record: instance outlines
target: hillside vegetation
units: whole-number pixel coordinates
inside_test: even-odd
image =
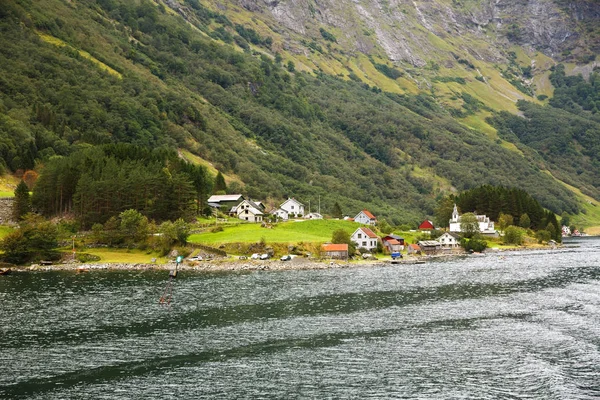
[[[326,213],[337,201],[349,216],[365,208],[395,224],[414,223],[433,214],[436,203],[448,190],[462,190],[486,184],[523,188],[554,213],[576,213],[583,209],[577,197],[553,175],[598,200],[599,168],[578,172],[596,161],[584,153],[576,153],[578,166],[571,170],[544,154],[545,149],[508,128],[513,114],[500,114],[488,122],[498,129],[498,138],[466,126],[478,124],[493,132],[483,117],[501,109],[516,110],[512,101],[494,102],[494,87],[476,78],[478,67],[498,70],[465,54],[457,53],[451,72],[433,62],[425,69],[435,88],[419,87],[409,71],[375,54],[368,57],[345,53],[333,29],[325,29],[315,38],[305,38],[308,59],[330,53],[330,47],[361,67],[346,75],[348,63],[326,64],[312,71],[285,50],[272,29],[258,28],[259,18],[245,24],[246,9],[230,20],[228,13],[206,8],[200,2],[93,0],[70,2],[51,0],[17,2],[7,0],[0,9],[0,153],[6,173],[36,168],[41,174],[40,183],[48,184],[36,196],[49,195],[55,203],[37,202],[46,214],[85,211],[81,207],[84,192],[90,202],[113,197],[106,191],[91,200],[85,188],[119,190],[110,183],[113,170],[137,168],[125,154],[90,153],[90,146],[127,143],[143,149],[162,149],[198,158],[207,177],[193,193],[193,174],[177,175],[179,168],[170,157],[143,161],[139,176],[158,176],[164,171],[159,187],[166,192],[184,186],[187,198],[207,197],[212,187],[211,175],[216,169],[229,177],[229,191],[240,191],[253,198],[279,200],[291,195],[306,202],[319,198]],[[539,106],[526,87],[518,89],[523,72],[516,54],[506,62],[505,79],[492,81],[500,87],[511,81],[518,98],[529,98],[528,108],[554,111],[553,105]],[[133,186],[125,201],[110,207],[94,203],[86,210],[87,224],[103,222],[137,202]],[[595,128],[595,110],[586,103],[576,116],[571,109],[562,111],[583,121],[579,129]],[[139,210],[157,209],[153,199],[143,198]],[[136,178],[126,174],[120,182],[128,188]],[[172,217],[164,207],[155,217],[159,220]]]

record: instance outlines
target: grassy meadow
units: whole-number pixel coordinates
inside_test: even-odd
[[[343,229],[350,233],[354,232],[360,225],[354,222],[339,220],[310,220],[308,221],[293,221],[275,224],[270,228],[265,228],[258,224],[241,224],[233,226],[224,226],[222,231],[213,233],[209,231],[191,235],[188,240],[189,242],[210,245],[233,243],[252,243],[261,241],[263,238],[268,243],[294,243],[301,242],[314,243],[330,241],[334,230]]]
[[[96,263],[150,263],[152,258],[157,258],[157,264],[164,264],[169,260],[165,257],[158,257],[158,253],[156,253],[135,249],[126,250],[128,249],[100,248],[86,248],[84,252],[87,254],[91,254],[100,257],[100,260]]]

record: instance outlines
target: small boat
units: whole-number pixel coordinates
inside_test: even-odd
[[[7,275],[11,273],[12,272],[10,268],[0,268],[0,275]]]

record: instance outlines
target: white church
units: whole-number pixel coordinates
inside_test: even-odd
[[[493,235],[497,234],[494,226],[494,222],[490,220],[490,218],[485,215],[476,215],[479,225],[479,230],[481,234]],[[452,215],[452,217],[450,220],[449,232],[461,232],[460,221],[461,217],[459,216],[456,204],[455,203]]]

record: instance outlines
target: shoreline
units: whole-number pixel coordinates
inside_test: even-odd
[[[429,262],[440,262],[453,260],[461,257],[498,255],[507,252],[533,251],[540,250],[554,250],[550,247],[536,247],[532,248],[522,247],[520,248],[488,250],[483,253],[470,254],[463,252],[455,252],[448,254],[441,254],[412,256],[406,256],[399,260],[384,259],[372,260],[361,260],[348,262],[339,260],[312,260],[298,257],[288,261],[281,261],[277,259],[263,260],[233,260],[227,259],[206,261],[184,262],[178,266],[178,271],[211,272],[264,271],[313,270],[371,267],[388,267],[406,265],[425,264]],[[21,272],[72,271],[77,273],[88,272],[96,270],[125,271],[168,271],[176,268],[174,263],[157,264],[153,263],[104,263],[100,262],[86,263],[78,263],[69,262],[47,265],[34,264],[30,266],[16,266],[10,271]]]

